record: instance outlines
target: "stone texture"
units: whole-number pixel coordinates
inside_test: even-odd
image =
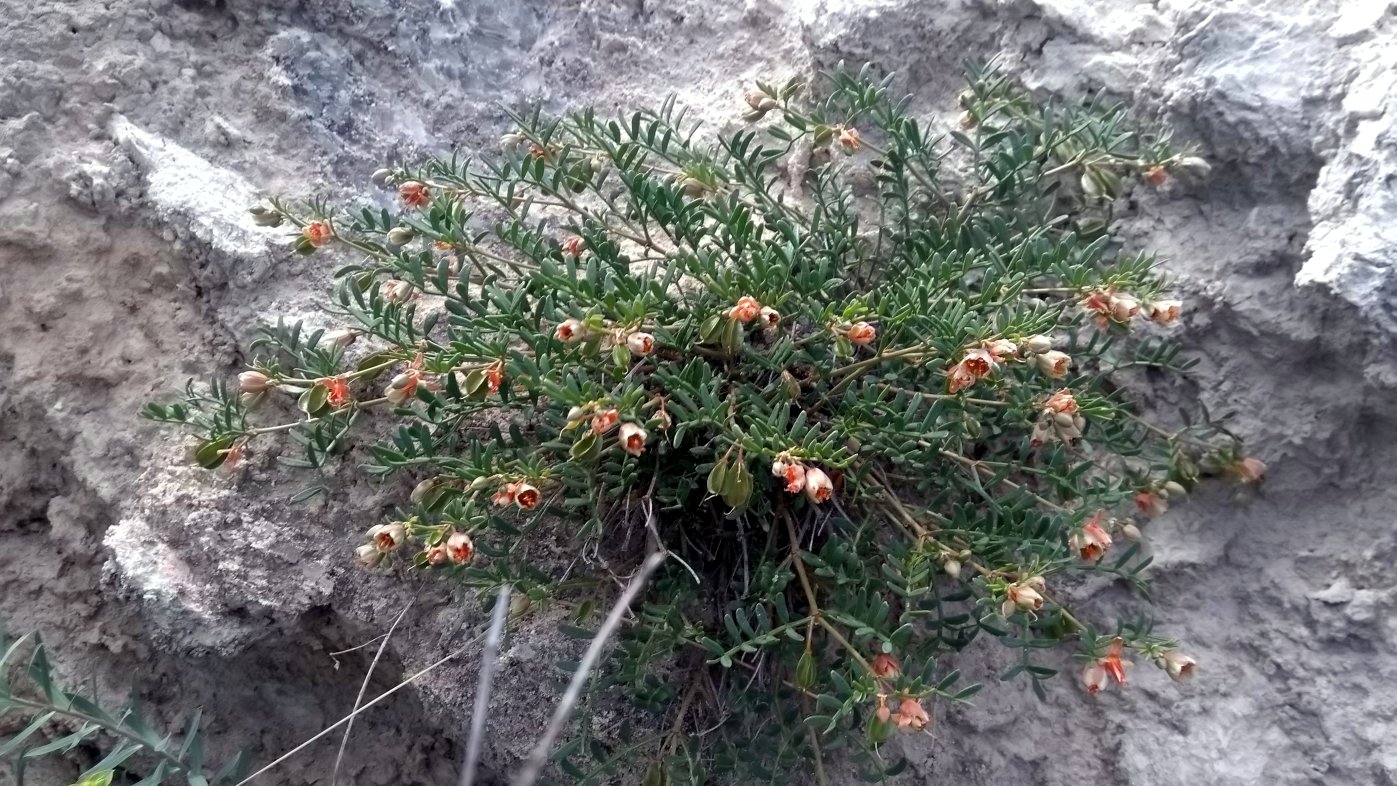
[[[347,469],[330,473],[328,500],[290,509],[281,502],[305,480],[276,469],[272,450],[255,456],[238,475],[207,475],[184,467],[188,443],[135,419],[137,404],[196,374],[233,371],[257,321],[288,315],[329,323],[315,305],[329,282],[326,264],[287,257],[241,210],[256,193],[358,195],[368,172],[394,157],[489,146],[505,123],[499,104],[533,99],[556,111],[589,102],[606,111],[657,102],[672,91],[714,130],[736,126],[741,86],[757,75],[776,80],[848,59],[898,71],[919,112],[950,121],[963,58],[995,56],[1043,94],[1108,93],[1170,123],[1214,163],[1212,179],[1130,197],[1127,239],[1161,252],[1191,305],[1181,335],[1201,361],[1195,385],[1148,391],[1161,413],[1189,397],[1225,414],[1273,469],[1259,497],[1241,500],[1211,490],[1152,527],[1159,624],[1184,636],[1202,664],[1200,678],[1182,688],[1142,665],[1128,690],[1088,699],[1063,679],[1041,704],[1019,684],[993,684],[1006,656],[988,647],[964,654],[958,666],[991,682],[973,706],[940,711],[935,735],[903,742],[915,782],[1183,785],[1194,783],[1397,783],[1392,562],[1397,555],[1392,346],[1397,164],[1393,3],[1375,0],[1160,0],[742,0],[738,2],[388,0],[0,2],[0,414],[0,619],[51,638],[67,671],[119,691],[135,673],[160,717],[203,703],[220,745],[271,758],[350,709],[374,647],[333,655],[371,640],[408,609],[372,685],[381,689],[474,639],[481,624],[475,605],[439,583],[367,575],[347,567],[347,550],[403,488],[373,484]],[[360,720],[344,779],[356,783],[451,783],[475,669],[463,657]],[[524,748],[548,710],[536,698],[568,648],[545,613],[516,633],[505,656],[487,765],[502,771]],[[267,782],[329,782],[334,743],[306,751]],[[1113,587],[1077,588],[1089,610],[1106,614],[1138,603]],[[60,767],[28,782],[66,784]]]

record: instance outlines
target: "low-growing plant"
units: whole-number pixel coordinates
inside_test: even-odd
[[[1140,527],[1210,473],[1256,482],[1265,468],[1205,412],[1176,430],[1144,421],[1121,383],[1127,368],[1180,373],[1190,365],[1164,331],[1180,314],[1151,256],[1125,249],[1112,232],[1118,195],[1206,174],[1207,165],[1157,131],[1133,130],[1121,106],[1036,103],[993,68],[971,68],[959,128],[938,131],[889,94],[889,82],[839,68],[818,86],[758,84],[746,97],[748,127],[709,138],[674,104],[609,120],[589,109],[554,119],[537,110],[516,113],[497,159],[436,158],[375,173],[400,199],[399,209],[274,201],[253,211],[260,225],[292,229],[291,246],[314,262],[335,249],[349,255],[326,310],[344,325],[328,331],[281,323],[261,330],[253,364],[232,384],[189,385],[183,401],[147,406],[144,416],[194,430],[198,464],[226,468],[276,436],[295,442],[281,463],[313,470],[354,451],[373,475],[409,474],[418,484],[393,517],[372,527],[355,555],[367,569],[435,571],[486,594],[508,584],[529,601],[568,608],[566,632],[588,637],[594,611],[648,552],[669,556],[582,706],[619,691],[655,715],[651,728],[581,722],[553,760],[566,783],[597,783],[638,771],[646,784],[828,780],[826,752],[839,749],[874,780],[895,775],[902,765],[883,746],[895,733],[927,730],[935,702],[966,702],[975,692],[944,657],[987,635],[1017,653],[1003,679],[1025,679],[1040,696],[1057,669],[1042,651],[1071,642],[1088,693],[1124,682],[1131,660],[1152,662],[1180,681],[1193,675],[1194,661],[1143,617],[1100,623],[1069,609],[1062,592],[1076,577],[1101,575],[1144,589]],[[375,409],[398,421],[389,434],[357,452],[350,431]],[[569,559],[540,563],[533,544],[546,535],[567,540]]]

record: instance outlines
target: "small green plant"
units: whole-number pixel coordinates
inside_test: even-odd
[[[588,719],[553,758],[567,784],[599,783],[639,770],[646,784],[827,779],[825,751],[840,749],[875,780],[901,769],[883,746],[893,733],[925,730],[936,702],[965,702],[976,693],[942,657],[988,635],[1018,653],[1003,679],[1027,679],[1037,693],[1056,671],[1039,654],[1065,641],[1077,648],[1087,692],[1125,681],[1130,660],[1152,661],[1178,680],[1192,676],[1194,662],[1143,618],[1090,622],[1063,604],[1058,587],[1078,576],[1103,575],[1144,587],[1139,527],[1207,475],[1228,472],[1254,483],[1265,468],[1208,416],[1170,431],[1141,419],[1118,381],[1126,368],[1182,373],[1189,365],[1162,330],[1132,331],[1142,321],[1170,325],[1180,314],[1150,256],[1125,250],[1112,234],[1115,199],[1132,180],[1153,187],[1207,172],[1204,161],[1174,149],[1166,133],[1130,130],[1122,107],[1035,104],[994,69],[971,68],[961,128],[940,133],[909,114],[884,81],[838,69],[812,91],[798,82],[759,86],[746,96],[752,127],[707,140],[674,104],[612,120],[586,110],[561,118],[518,112],[497,160],[437,159],[376,172],[375,183],[396,189],[400,210],[275,202],[252,211],[261,225],[292,228],[291,246],[314,261],[333,248],[351,254],[326,309],[345,325],[329,333],[287,323],[264,328],[236,385],[190,386],[182,402],[148,405],[144,416],[193,429],[201,466],[228,467],[275,435],[295,441],[285,465],[315,470],[354,447],[350,431],[376,409],[397,422],[359,455],[369,474],[408,473],[418,484],[393,517],[372,527],[356,558],[367,568],[434,570],[487,594],[507,584],[534,604],[563,604],[571,613],[564,632],[590,638],[595,611],[648,552],[670,558],[581,706],[620,691],[656,716],[650,731]],[[537,558],[543,537],[563,537],[569,553],[557,564]]]
[[[191,713],[182,735],[169,735],[149,726],[134,698],[119,710],[104,708],[96,697],[61,688],[51,666],[44,643],[36,634],[13,639],[0,630],[0,722],[19,718],[27,722],[18,732],[0,737],[0,761],[10,760],[16,783],[22,784],[27,763],[40,756],[69,754],[81,746],[90,746],[104,739],[112,742],[105,756],[84,771],[75,786],[109,786],[117,769],[137,764],[147,775],[139,782],[144,786],[176,781],[195,786],[217,786],[237,783],[244,775],[247,759],[240,753],[216,770],[206,769],[200,711]]]

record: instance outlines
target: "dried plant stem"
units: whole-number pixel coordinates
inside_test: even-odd
[[[607,642],[623,619],[631,603],[647,583],[650,577],[669,556],[663,552],[654,552],[645,560],[611,610],[607,618],[592,640],[563,696],[558,704],[547,728],[532,750],[521,769],[512,781],[512,786],[532,786],[538,778],[557,739],[561,734]]]
[[[373,674],[396,628],[414,604],[414,597],[397,616],[384,636],[366,673],[354,705],[354,710],[358,710],[362,703]],[[342,763],[353,728],[353,713],[346,727],[336,757],[332,772],[332,786],[337,783]]]
[[[472,786],[480,757],[485,729],[487,725],[490,700],[494,676],[498,662],[498,655],[508,614],[512,585],[506,584],[500,587],[493,610],[491,624],[481,655],[480,668],[471,723],[468,738],[466,756],[459,782],[459,786]]]

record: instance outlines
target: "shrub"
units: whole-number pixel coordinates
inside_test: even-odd
[[[585,636],[595,607],[648,550],[670,557],[593,687],[593,697],[618,689],[655,714],[655,734],[583,723],[554,759],[572,783],[602,783],[619,768],[643,770],[646,784],[826,777],[823,749],[847,744],[866,773],[886,777],[901,767],[880,746],[896,733],[924,730],[934,701],[964,702],[977,692],[940,658],[987,634],[1018,653],[1005,678],[1027,679],[1037,694],[1057,669],[1038,658],[1045,647],[1072,641],[1088,692],[1123,681],[1130,660],[1153,661],[1178,680],[1191,676],[1194,663],[1144,618],[1091,623],[1064,605],[1059,589],[1077,576],[1103,575],[1143,588],[1139,527],[1207,475],[1230,471],[1254,482],[1264,468],[1209,418],[1173,431],[1143,421],[1119,381],[1126,368],[1179,372],[1189,366],[1159,328],[1179,316],[1151,256],[1125,250],[1111,232],[1121,190],[1205,174],[1207,164],[1172,147],[1167,133],[1130,130],[1121,106],[1036,104],[994,69],[971,68],[959,129],[937,134],[868,74],[838,69],[814,96],[796,81],[747,93],[749,127],[708,141],[674,104],[610,121],[588,109],[562,118],[520,112],[497,160],[436,159],[375,173],[402,203],[398,210],[278,202],[253,210],[260,224],[292,228],[294,249],[315,259],[334,248],[352,255],[326,308],[346,325],[332,333],[279,323],[260,332],[255,363],[231,386],[218,381],[143,414],[197,431],[196,461],[215,469],[279,434],[300,446],[282,463],[316,469],[349,448],[351,428],[377,409],[398,423],[362,457],[369,474],[407,473],[419,483],[394,517],[371,528],[356,557],[367,568],[433,570],[485,593],[509,584],[536,603],[563,604],[572,617],[565,631]],[[532,543],[561,530],[571,552],[560,565],[537,561]],[[252,425],[262,409],[282,412],[293,398],[300,413],[286,422]]]

